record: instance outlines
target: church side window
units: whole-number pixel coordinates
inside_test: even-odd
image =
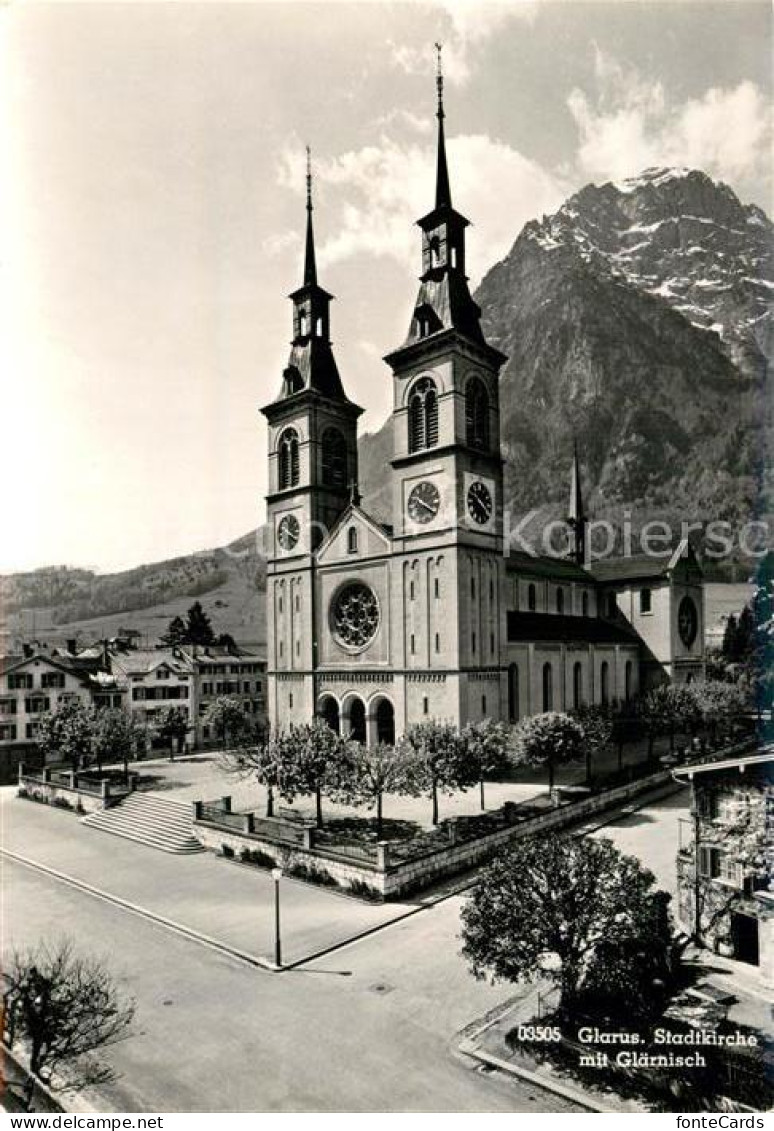
[[[536,611],[536,588],[534,584],[530,584],[528,588],[528,608],[530,612]]]
[[[556,608],[558,614],[563,614],[564,610],[564,591],[562,588],[558,588],[556,595]]]
[[[358,552],[358,532],[356,527],[353,526],[348,529],[347,536],[347,543],[348,553],[353,554]]]
[[[296,486],[299,481],[300,462],[298,433],[292,428],[288,428],[281,435],[278,446],[279,458],[279,486],[281,490]]]
[[[409,451],[414,452],[437,446],[438,441],[438,400],[435,386],[431,378],[422,378],[413,387],[409,400]]]
[[[346,442],[343,435],[337,428],[329,427],[323,432],[321,444],[322,450],[322,476],[323,484],[327,486],[342,487],[346,485],[347,477],[347,457]]]
[[[550,712],[553,708],[553,673],[551,663],[545,663],[543,669],[542,677],[543,687],[543,712]]]
[[[467,383],[465,390],[466,439],[468,446],[484,449],[489,447],[489,407],[487,391],[482,381],[476,377],[472,377]]]
[[[589,614],[589,600],[588,593],[584,591],[582,595],[582,615],[587,618]]]

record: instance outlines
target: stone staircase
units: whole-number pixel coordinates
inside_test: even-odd
[[[112,807],[91,813],[82,819],[82,823],[92,828],[175,854],[191,854],[206,851],[194,835],[192,829],[192,814],[190,804],[171,800],[156,794],[144,792],[134,792]]]

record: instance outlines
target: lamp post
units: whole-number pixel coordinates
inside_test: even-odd
[[[275,887],[275,965],[279,970],[282,966],[281,953],[280,912],[280,883],[283,873],[281,868],[273,868],[271,872]]]

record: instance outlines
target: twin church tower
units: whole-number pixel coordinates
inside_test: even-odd
[[[520,562],[503,555],[503,481],[500,442],[499,372],[507,357],[486,342],[466,275],[466,218],[453,207],[444,133],[443,78],[438,72],[436,201],[418,223],[421,233],[421,279],[405,341],[384,358],[393,373],[391,489],[391,526],[364,511],[358,491],[357,423],[362,409],[347,397],[330,342],[330,294],[319,284],[315,253],[311,175],[307,168],[307,220],[303,283],[293,294],[293,341],[277,398],[262,410],[268,422],[269,456],[267,597],[268,709],[273,726],[285,727],[321,716],[335,729],[366,742],[391,741],[412,723],[437,717],[460,725],[488,716],[513,720],[528,712],[565,707],[567,680],[574,677],[576,698],[599,699],[606,678],[608,696],[625,678],[630,692],[639,678],[639,643],[627,634],[576,631],[579,652],[566,652],[567,614],[584,618],[590,628],[600,608],[596,580],[575,561]],[[551,611],[555,640],[542,627],[537,644],[522,637],[531,613]],[[577,551],[585,530],[576,466],[572,531]],[[512,620],[523,608],[527,619]]]

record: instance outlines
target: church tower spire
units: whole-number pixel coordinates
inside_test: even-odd
[[[437,93],[437,108],[436,115],[438,122],[437,160],[436,187],[436,209],[445,208],[451,208],[451,194],[446,153],[444,127],[443,86],[442,57],[442,46],[439,42],[435,46],[437,54],[437,73],[436,77]]]
[[[587,526],[587,517],[584,511],[580,473],[577,439],[573,445],[573,458],[571,470],[569,506],[567,520],[570,531],[570,556],[577,564],[582,565],[585,559]]]
[[[317,274],[313,227],[312,175],[311,164],[311,151],[309,146],[306,146],[306,203],[307,217],[304,274],[304,286],[317,286]]]

